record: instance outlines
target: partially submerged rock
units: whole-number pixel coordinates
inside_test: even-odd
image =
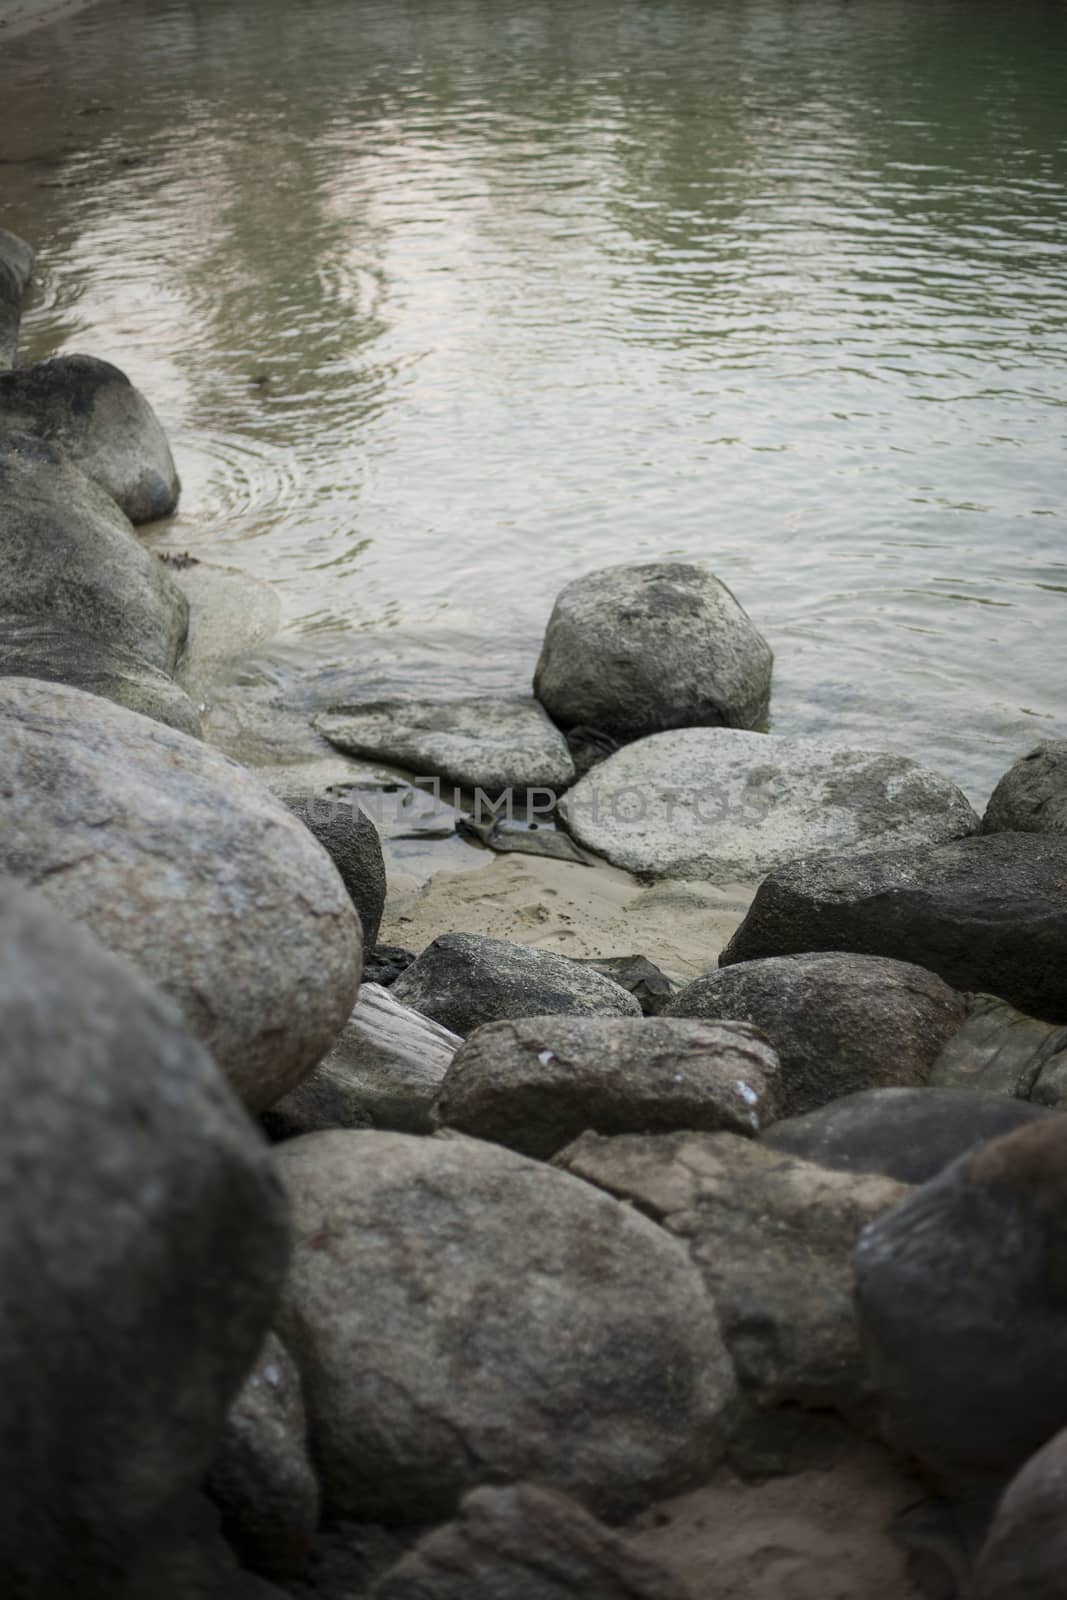
[[[176,508],[179,492],[178,478],[165,433],[149,403],[118,368],[92,356],[66,355],[0,374],[0,439],[13,434],[29,435],[56,448],[107,494],[134,524],[169,515]]]
[[[836,1172],[727,1133],[604,1137],[589,1132],[558,1156],[556,1164],[638,1207],[687,1244],[718,1309],[723,1336],[744,1390],[760,1405],[796,1404],[864,1415],[870,1403],[870,1385],[852,1310],[852,1249],[863,1226],[906,1195],[905,1187],[880,1176]]]
[[[14,280],[19,294],[23,294],[31,281],[35,258],[35,253],[29,244],[11,231],[0,227],[0,261],[8,268]]]
[[[441,1125],[507,1146],[529,1156],[547,1159],[588,1129],[608,1134],[689,1130],[725,1130],[751,1137],[775,1115],[779,1090],[778,1059],[761,1034],[743,1024],[713,1024],[661,1018],[547,1016],[489,1023],[477,1029],[457,1051],[441,1086],[433,1113]]]
[[[434,701],[384,700],[336,707],[313,718],[314,726],[343,753],[385,761],[424,776],[438,776],[459,786],[496,794],[507,789],[542,788],[554,792],[572,783],[576,774],[565,741],[535,699],[516,696],[509,698],[486,696],[466,699]]]
[[[103,945],[128,958],[177,1002],[193,1032],[207,1044],[249,1108],[262,1109],[298,1083],[327,1050],[351,1012],[359,977],[359,920],[330,859],[298,821],[244,769],[207,747],[157,723],[65,686],[12,678],[0,680],[0,868],[41,891],[66,916],[90,926]]]
[[[734,729],[689,727],[645,738],[618,751],[578,782],[559,804],[559,816],[580,844],[631,872],[662,877],[696,877],[718,882],[752,879],[799,857],[850,854],[867,849],[932,845],[974,832],[979,819],[956,786],[901,756],[847,748],[804,737],[757,734]]]
[[[627,990],[586,966],[554,952],[476,934],[452,933],[437,937],[398,978],[391,991],[395,999],[430,1017],[458,1035],[465,1035],[484,1022],[548,1014],[641,1016],[640,1004]]]
[[[370,1600],[689,1600],[688,1592],[666,1570],[595,1519],[572,1499],[530,1483],[498,1488],[486,1486],[463,1497],[457,1520],[430,1532],[372,1589]]]
[[[5,1594],[43,1596],[76,1593],[88,1600],[113,1600],[174,1497],[193,1489],[210,1461],[226,1411],[265,1333],[286,1260],[285,1208],[265,1148],[205,1050],[190,1036],[176,1008],[133,971],[42,900],[5,882],[0,888],[0,1080],[5,1111],[0,1126],[0,1468],[4,1485],[0,1548]]]
[[[671,1017],[745,1021],[762,1031],[780,1056],[783,1115],[798,1116],[858,1090],[924,1083],[938,1051],[957,1030],[966,1012],[966,999],[932,973],[910,963],[844,953],[818,952],[747,962],[698,977],[671,1001],[665,1014]]]
[[[611,567],[579,577],[562,590],[553,608],[535,675],[534,690],[555,722],[566,729],[580,726],[627,740],[667,729],[703,725],[749,728],[761,725],[768,712],[773,656],[767,643],[729,589],[707,569],[677,561]]]
[[[1026,832],[1067,834],[1067,740],[1052,740],[1043,742],[1014,764],[998,783],[989,801],[982,823],[982,832]]]
[[[0,369],[14,367],[16,360],[22,298],[31,276],[34,257],[30,246],[8,230],[0,228]]]
[[[848,950],[916,962],[961,991],[982,991],[1007,1000],[1024,1012],[1049,1021],[1067,1021],[1067,838],[1048,835],[998,834],[923,848],[835,859],[799,861],[775,871],[762,882],[746,918],[720,957],[720,965],[803,951]]]
[[[611,1515],[635,1509],[669,1488],[701,1480],[721,1454],[736,1389],[711,1302],[681,1246],[653,1223],[571,1177],[493,1145],[458,1137],[427,1139],[392,1133],[335,1132],[310,1136],[278,1146],[275,1156],[294,1210],[294,1261],[282,1302],[279,1331],[301,1370],[314,1454],[330,1518],[418,1522],[450,1514],[461,1494],[487,1480],[535,1479],[573,1494],[594,1510]]]

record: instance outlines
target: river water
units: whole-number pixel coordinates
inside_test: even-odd
[[[0,221],[36,243],[41,269],[25,325],[23,360],[76,349],[112,358],[148,393],[171,435],[185,487],[180,514],[145,537],[267,578],[282,598],[283,633],[241,676],[250,693],[314,701],[391,687],[445,691],[527,685],[553,595],[576,573],[616,562],[674,557],[707,561],[734,589],[778,654],[771,727],[902,749],[951,774],[980,801],[1004,766],[1040,738],[1067,735],[1067,437],[1067,6],[1046,0],[366,0],[107,0],[66,24],[0,45]]]

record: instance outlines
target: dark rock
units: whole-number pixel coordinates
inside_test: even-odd
[[[334,1128],[377,1128],[426,1134],[434,1131],[431,1109],[461,1039],[429,1018],[399,1003],[388,990],[364,981],[355,1010],[326,1058],[292,1091],[262,1115],[262,1122],[272,1139],[279,1140]]]
[[[497,853],[531,855],[589,865],[594,863],[595,857],[581,850],[567,834],[548,826],[525,826],[500,820],[485,822],[460,814],[455,823],[457,833],[472,840]]]
[[[568,728],[565,735],[577,777],[582,777],[596,765],[620,748],[620,740],[600,730],[581,725]]]
[[[415,1522],[451,1514],[460,1495],[485,1480],[535,1478],[576,1495],[604,1515],[622,1514],[670,1490],[702,1479],[720,1456],[736,1390],[711,1303],[680,1245],[649,1220],[564,1174],[500,1148],[460,1137],[426,1139],[395,1133],[334,1131],[277,1146],[276,1159],[293,1204],[296,1247],[277,1328],[301,1371],[314,1453],[328,1517]]]
[[[206,1490],[222,1514],[222,1529],[244,1564],[257,1573],[282,1578],[302,1571],[310,1554],[319,1519],[319,1490],[307,1453],[306,1423],[298,1372],[277,1335],[270,1333],[228,1416],[222,1441],[206,1479]]]
[[[32,247],[18,236],[8,230],[0,228],[0,261],[12,275],[19,296],[23,295],[32,278],[35,257]]]
[[[1060,1432],[1027,1461],[1003,1493],[978,1561],[970,1594],[974,1600],[1063,1600],[1067,1567],[1067,1430]]]
[[[1051,1115],[970,1152],[865,1230],[856,1249],[857,1305],[891,1441],[915,1454],[959,1496],[979,1498],[1015,1470],[1067,1420],[1067,1119]]]
[[[503,1488],[481,1488],[463,1497],[457,1520],[430,1533],[374,1587],[369,1600],[690,1600],[686,1590],[660,1566],[596,1520],[570,1498],[534,1485],[521,1484]]]
[[[728,1133],[603,1137],[588,1132],[556,1158],[557,1165],[637,1207],[685,1242],[714,1300],[725,1341],[744,1391],[760,1406],[795,1404],[815,1408],[833,1407],[860,1420],[870,1410],[871,1390],[853,1313],[851,1252],[862,1227],[909,1192],[882,1176],[836,1172]]]
[[[359,978],[359,921],[330,860],[303,826],[248,772],[206,746],[108,702],[62,686],[15,678],[0,680],[0,869],[41,891],[64,914],[89,926],[105,946],[127,957],[177,1002],[193,1032],[206,1043],[248,1106],[261,1110],[296,1085],[327,1050],[351,1013]]]
[[[676,987],[655,964],[642,955],[597,958],[579,958],[582,962],[623,987],[637,999],[645,1016],[654,1016],[662,1013],[676,992]]]
[[[562,590],[551,613],[534,680],[534,691],[554,721],[565,729],[583,725],[623,741],[673,728],[704,725],[752,728],[762,724],[768,712],[773,656],[770,648],[730,590],[707,569],[682,563],[663,562],[603,569],[576,579]]]
[[[4,1486],[0,1525],[0,1562],[6,1595],[115,1600],[175,1498],[194,1488],[207,1466],[228,1408],[265,1333],[286,1263],[285,1207],[264,1146],[204,1049],[189,1035],[177,1010],[125,964],[35,896],[6,884],[0,891],[0,1074],[5,1109],[0,1128],[0,1470]]]
[[[324,794],[286,797],[285,803],[306,825],[333,860],[360,917],[365,949],[371,949],[376,943],[386,896],[386,873],[380,838],[373,822],[347,795]]]
[[[391,986],[406,968],[416,960],[416,953],[401,947],[377,944],[364,961],[364,983],[387,987]]]
[[[25,434],[54,446],[116,502],[132,523],[142,523],[171,514],[178,504],[179,484],[166,436],[148,402],[119,369],[97,358],[81,355],[66,355],[0,374],[0,435]]]
[[[1064,1047],[1040,1062],[1037,1075],[1031,1090],[1031,1099],[1035,1105],[1062,1111],[1067,1103],[1067,1040],[1060,1039]]]
[[[1014,832],[1067,834],[1067,739],[1043,742],[1021,759],[1001,778],[990,799],[982,823],[983,833]]]
[[[993,1094],[953,1089],[913,1088],[880,1088],[849,1094],[807,1114],[780,1121],[768,1128],[762,1140],[766,1145],[818,1164],[846,1171],[879,1173],[908,1184],[924,1183],[970,1150],[1049,1114],[1041,1108]]]
[[[535,1158],[547,1159],[589,1128],[605,1135],[682,1130],[729,1131],[751,1137],[775,1114],[779,1091],[779,1061],[760,1033],[742,1024],[712,1024],[666,1019],[548,1016],[490,1023],[479,1028],[461,1045],[447,1070],[433,1112],[441,1125],[504,1145]]]
[[[0,227],[0,369],[14,367],[16,360],[22,298],[32,272],[33,253],[29,246],[15,235]]]
[[[938,1051],[962,1023],[967,1001],[932,973],[911,964],[876,957],[819,952],[750,962],[699,977],[672,1000],[665,1013],[668,1017],[744,1020],[762,1031],[780,1056],[783,1115],[796,1116],[861,1089],[924,1083]]]
[[[977,994],[970,996],[967,1015],[960,1029],[944,1045],[933,1065],[927,1082],[933,1087],[973,1090],[1027,1100],[1038,1076],[1050,1041],[1064,1033],[1054,1025],[1027,1016],[996,996]]]
[[[617,984],[577,962],[553,952],[475,934],[453,933],[437,937],[393,985],[393,998],[420,1011],[462,1037],[485,1022],[549,1014],[640,1016],[638,1000]]]
[[[1067,1022],[1067,839],[1049,835],[995,834],[919,849],[836,860],[799,861],[774,872],[761,884],[747,916],[720,958],[720,965],[802,951],[849,950],[913,961],[938,974],[956,989],[988,992],[1039,1018]]]

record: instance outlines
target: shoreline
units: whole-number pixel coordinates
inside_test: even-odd
[[[0,0],[0,40],[6,42],[14,38],[24,36],[38,29],[65,21],[94,4],[97,0]]]

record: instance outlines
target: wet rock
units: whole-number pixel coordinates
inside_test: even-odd
[[[1067,1208],[1067,1119],[1051,1115],[981,1147],[960,1159],[864,1231],[855,1253],[858,1310],[891,1440],[915,1454],[958,1495],[979,1497],[1016,1469],[1058,1429],[1067,1425],[1067,1284],[1063,1270]]]
[[[424,1139],[396,1133],[336,1132],[308,1136],[277,1147],[276,1159],[294,1208],[295,1249],[278,1327],[300,1370],[327,1516],[414,1522],[451,1514],[460,1495],[482,1481],[533,1478],[573,1494],[600,1514],[620,1514],[647,1502],[669,1485],[699,1480],[719,1456],[736,1391],[713,1308],[683,1249],[656,1225],[573,1178],[496,1146],[454,1136]]]
[[[245,770],[202,744],[107,702],[61,685],[11,678],[0,680],[0,869],[41,891],[64,915],[89,926],[104,945],[129,959],[177,1002],[193,1032],[206,1043],[248,1107],[261,1110],[295,1086],[327,1050],[351,1013],[359,976],[359,921],[330,860],[299,822]]]
[[[639,1208],[687,1244],[718,1309],[723,1335],[744,1391],[760,1405],[798,1404],[814,1408],[835,1407],[847,1415],[864,1416],[871,1402],[870,1386],[853,1313],[851,1252],[863,1226],[909,1193],[905,1187],[880,1176],[833,1171],[728,1133],[604,1137],[588,1132],[556,1158],[557,1165]]]
[[[13,367],[16,361],[22,298],[32,272],[33,253],[29,246],[15,235],[0,227],[0,369]]]
[[[551,1014],[621,1016],[641,1016],[638,1001],[618,984],[575,961],[549,951],[476,934],[454,933],[437,937],[392,986],[393,998],[427,1015],[462,1037],[485,1022]]]
[[[511,788],[543,787],[553,791],[572,783],[576,774],[565,741],[535,699],[487,697],[443,701],[387,700],[336,707],[313,718],[314,726],[342,753],[386,761],[424,776],[436,775],[460,786],[494,793]]]
[[[1053,1021],[1067,1021],[1067,839],[1044,835],[1000,834],[916,849],[841,859],[801,861],[775,871],[762,883],[744,921],[720,957],[720,965],[803,951],[849,950],[916,962],[961,991],[980,991],[1003,998],[1027,1014]]]
[[[1023,832],[1067,834],[1067,739],[1043,742],[1021,759],[1001,778],[990,799],[982,823],[983,833],[1008,832]]]
[[[0,228],[0,262],[11,274],[20,297],[25,291],[31,281],[35,258],[34,251],[28,243],[7,229]]]
[[[908,963],[867,956],[817,952],[748,962],[699,977],[672,1000],[665,1014],[671,1017],[744,1020],[762,1031],[780,1056],[783,1115],[796,1116],[861,1089],[923,1084],[942,1045],[955,1033],[966,1013],[966,999],[928,971]]]
[[[1060,1432],[1026,1462],[1004,1492],[978,1560],[970,1592],[974,1600],[1062,1600],[1067,1562],[1067,1430]]]
[[[601,1524],[572,1499],[529,1483],[500,1488],[484,1487],[464,1496],[457,1520],[431,1532],[374,1587],[369,1600],[689,1600],[688,1592],[664,1568]]]
[[[597,958],[580,958],[582,962],[627,989],[638,1001],[645,1016],[654,1016],[662,1013],[676,992],[676,985],[652,962],[642,955]]]
[[[912,1088],[878,1088],[849,1094],[807,1114],[785,1119],[768,1128],[762,1142],[805,1160],[844,1171],[880,1173],[903,1183],[918,1184],[927,1181],[970,1150],[1049,1114],[1041,1108],[992,1094],[952,1089]]]
[[[669,729],[704,725],[753,728],[765,721],[769,704],[773,655],[767,643],[729,589],[705,568],[682,563],[661,562],[608,568],[579,577],[562,590],[552,611],[534,678],[534,691],[554,721],[564,728],[583,726],[624,741]]]
[[[325,793],[287,796],[285,802],[308,828],[331,857],[360,916],[365,950],[370,950],[376,943],[386,896],[386,874],[380,837],[372,820],[348,796]]]
[[[461,1039],[420,1013],[398,1002],[391,991],[364,981],[355,1010],[326,1058],[293,1090],[263,1115],[263,1123],[271,1137],[278,1140],[333,1128],[378,1128],[425,1134],[433,1132],[432,1107]]]
[[[558,815],[580,844],[633,873],[665,877],[696,877],[718,882],[751,879],[802,856],[853,854],[876,845],[884,849],[935,844],[973,832],[979,820],[957,787],[901,756],[850,749],[803,737],[768,735],[723,728],[686,728],[649,737],[621,749],[579,782],[561,801]]]
[[[264,1144],[177,1011],[128,966],[39,898],[6,882],[0,889],[0,1080],[5,1110],[0,1126],[0,1470],[5,1488],[0,1523],[0,1562],[6,1594],[114,1600],[171,1501],[195,1487],[210,1460],[226,1411],[265,1333],[286,1263],[285,1207]]]
[[[1038,1076],[1048,1041],[1061,1032],[1052,1024],[1028,1016],[993,995],[977,994],[970,996],[967,1014],[959,1031],[950,1038],[936,1058],[928,1080],[930,1086],[973,1090],[1027,1100]]]
[[[725,1130],[751,1137],[775,1114],[779,1090],[778,1059],[761,1034],[743,1024],[711,1024],[668,1019],[548,1016],[490,1023],[478,1028],[458,1050],[444,1077],[434,1110],[439,1124],[510,1147],[530,1157],[547,1159],[588,1129],[608,1134],[694,1130]]]
[[[26,434],[58,449],[117,504],[133,524],[168,516],[178,505],[179,483],[166,436],[148,402],[119,369],[92,356],[66,355],[0,374],[0,437]]]
[[[319,1521],[319,1488],[308,1458],[305,1415],[297,1370],[277,1335],[269,1333],[257,1360],[227,1417],[222,1442],[205,1481],[207,1492],[222,1514],[222,1529],[244,1565],[258,1573],[283,1579],[304,1569]]]

